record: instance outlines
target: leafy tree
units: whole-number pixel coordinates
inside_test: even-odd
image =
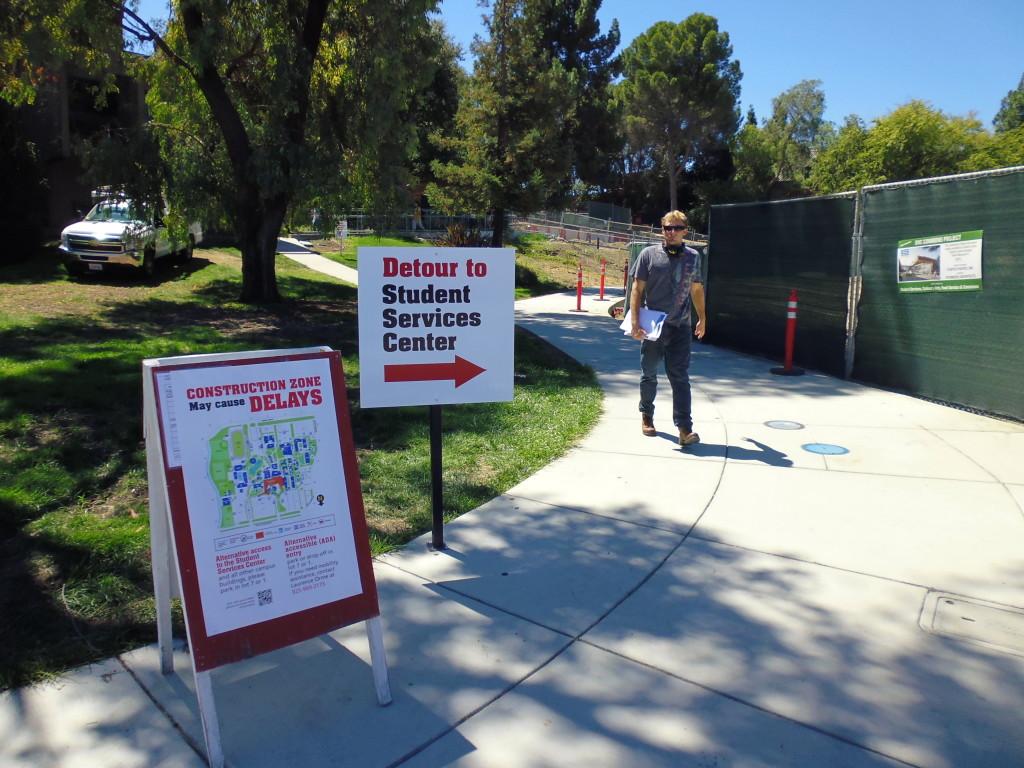
[[[986,136],[980,122],[974,117],[950,117],[921,101],[913,100],[880,119],[867,131],[857,117],[849,118],[831,146],[818,156],[811,173],[810,182],[815,191],[825,193],[849,190],[863,185],[915,179],[951,174],[961,171],[964,161],[976,151]]]
[[[898,108],[888,115],[878,120],[870,132],[868,147],[881,176],[880,182],[932,177],[957,172],[963,159],[973,151],[976,137],[984,132],[979,120],[972,118],[950,117],[921,101],[914,100]]]
[[[1024,76],[1023,74],[1017,88],[1008,92],[1006,97],[1002,100],[1000,108],[993,121],[993,125],[997,133],[1011,131],[1024,125]]]
[[[108,126],[94,135],[78,137],[73,148],[84,171],[84,180],[91,189],[107,186],[125,193],[131,199],[151,211],[158,211],[164,201],[166,184],[170,175],[161,155],[159,144],[147,126]],[[179,218],[166,221],[176,239],[182,241],[187,231],[187,221]]]
[[[495,0],[491,14],[484,17],[487,39],[477,38],[472,45],[476,59],[473,73],[460,100],[456,137],[445,144],[456,156],[452,162],[435,162],[433,168],[439,182],[429,185],[427,193],[433,203],[449,211],[488,210],[493,216],[492,245],[499,246],[503,242],[505,214],[509,211],[527,212],[536,210],[554,194],[570,169],[570,156],[563,146],[566,116],[561,102],[570,91],[570,76],[559,62],[550,65],[540,46],[540,29],[527,17],[527,0]]]
[[[317,119],[310,124],[309,153],[316,161],[305,166],[297,219],[315,207],[323,221],[331,221],[348,208],[361,207],[382,213],[408,207],[411,195],[418,196],[425,164],[429,164],[432,147],[420,142],[429,131],[440,130],[451,121],[453,108],[446,78],[460,78],[461,71],[456,62],[457,48],[445,37],[443,27],[416,14],[416,7],[394,0],[395,7],[384,13],[380,4],[367,4],[363,20],[353,20],[354,34],[346,36],[337,65],[325,70],[325,79],[313,81]],[[379,41],[361,52],[351,48],[365,38]],[[403,6],[411,18],[401,19]]]
[[[969,172],[1024,165],[1024,123],[1016,128],[995,133],[994,135],[985,135],[978,143],[975,150],[963,163],[960,169],[964,172]]]
[[[440,21],[434,18],[431,22],[427,57],[434,60],[433,76],[428,85],[416,94],[413,101],[413,119],[417,133],[416,147],[412,159],[411,171],[417,192],[421,192],[429,183],[437,182],[431,166],[436,162],[451,162],[454,158],[451,152],[443,148],[455,131],[460,89],[464,89],[467,76],[459,62],[462,54],[461,48],[449,37]]]
[[[134,11],[135,4],[100,0],[16,0],[8,22],[15,43],[0,47],[1,93],[7,98],[28,101],[47,65],[71,60],[91,71],[109,73],[117,68],[122,34],[138,42],[152,42],[156,53],[140,67],[156,86],[149,99],[173,174],[168,192],[186,203],[219,199],[239,238],[243,259],[243,301],[273,301],[279,298],[274,267],[276,239],[291,200],[312,184],[345,178],[366,185],[374,179],[390,182],[404,170],[404,153],[414,141],[401,117],[408,114],[411,95],[431,73],[417,55],[433,0],[296,0],[255,3],[224,3],[219,0],[179,0],[164,31],[153,28]],[[348,164],[347,174],[338,173],[339,161]]]
[[[631,209],[634,216],[647,221],[657,220],[664,212],[664,195],[653,192],[667,187],[667,179],[661,171],[662,166],[653,155],[649,147],[635,146],[627,140],[619,154],[612,159],[608,187],[605,197],[620,206]],[[621,102],[617,95],[621,93],[621,83],[613,87],[613,105],[621,112]]]
[[[691,225],[698,231],[706,231],[710,216],[710,205],[723,200],[736,172],[735,161],[729,144],[716,144],[705,147],[687,168],[681,179],[679,190],[681,210],[688,210]],[[660,220],[660,214],[652,219]]]
[[[532,0],[526,4],[527,21],[537,26],[540,36],[539,47],[551,65],[559,64],[568,76],[569,89],[562,97],[562,106],[565,112],[562,141],[564,151],[570,153],[572,173],[563,179],[560,192],[564,194],[575,182],[585,186],[606,184],[612,157],[618,154],[622,147],[618,117],[610,98],[610,86],[618,71],[619,64],[614,52],[620,41],[618,22],[613,20],[607,33],[602,34],[597,14],[601,6],[601,0]]]
[[[0,225],[5,233],[5,246],[0,252],[0,265],[33,257],[40,241],[43,225],[43,215],[47,204],[42,164],[38,157],[36,146],[25,138],[26,133],[18,112],[9,105],[0,100],[0,177],[8,181],[0,186]]]
[[[40,87],[55,81],[55,72],[64,62],[72,61],[84,71],[102,76],[105,88],[113,88],[115,61],[123,48],[121,3],[97,0],[5,0],[0,13],[0,98],[15,106],[34,103]]]
[[[856,115],[849,115],[833,142],[814,161],[809,178],[809,184],[814,191],[823,194],[828,194],[847,191],[869,184],[876,183],[881,171],[868,149],[868,129],[864,122]]]
[[[824,120],[825,97],[819,80],[804,80],[773,99],[771,116],[764,125],[763,132],[772,154],[775,182],[792,181],[802,182],[807,178],[814,155],[835,136],[831,124]]]
[[[679,177],[708,147],[724,145],[737,129],[740,118],[737,103],[741,73],[739,62],[731,60],[732,50],[728,34],[719,30],[717,19],[697,12],[680,23],[659,22],[635,39],[622,55],[624,79],[622,85],[627,135],[634,147],[647,147],[664,167],[668,178],[670,208],[677,209]]]
[[[763,130],[757,127],[756,122],[748,121],[732,140],[732,157],[735,169],[732,187],[725,193],[731,201],[751,201],[767,199],[773,184],[777,178],[772,148]]]

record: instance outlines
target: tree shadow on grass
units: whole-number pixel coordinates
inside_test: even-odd
[[[119,602],[149,599],[148,536],[142,526],[118,560],[94,551],[74,526],[77,513],[106,524],[95,512],[130,472],[143,473],[141,360],[202,353],[328,345],[353,362],[358,352],[356,292],[353,287],[323,280],[308,280],[285,273],[278,282],[289,301],[253,307],[238,303],[238,280],[212,279],[180,300],[159,296],[125,300],[101,299],[90,314],[53,316],[0,328],[0,349],[8,365],[0,369],[0,548],[5,554],[3,615],[22,617],[6,626],[0,667],[5,685],[22,685],[46,669],[53,670],[121,652],[128,645],[153,638],[149,622],[117,615]],[[356,446],[403,454],[427,435],[427,408],[359,409],[356,386],[349,393]],[[573,363],[569,374],[561,369],[565,357],[522,335],[517,346],[529,351],[530,363],[516,364],[521,386],[551,389],[590,376],[586,369]],[[507,404],[472,404],[449,409],[445,415],[445,433],[483,434],[501,430],[509,417]],[[449,499],[460,509],[470,508],[503,490],[495,485],[459,475],[451,480]],[[95,593],[104,620],[92,620],[69,608],[61,587],[82,581]],[[414,460],[401,467],[396,477],[416,499],[429,498],[429,464]],[[390,547],[429,527],[429,508],[411,512],[411,529],[398,536],[384,528],[374,532]],[[184,277],[207,266],[198,259],[161,279]],[[54,275],[38,266],[33,281],[46,284]],[[102,514],[118,517],[137,511],[120,508]],[[123,284],[111,277],[112,288]]]
[[[232,350],[261,349],[325,344],[355,350],[355,293],[349,286],[295,284],[301,299],[258,308],[237,307],[237,282],[215,280],[181,302],[157,297],[110,303],[87,315],[62,315],[0,329],[0,348],[7,363],[0,371],[0,550],[4,553],[0,679],[3,686],[24,684],[44,672],[111,655],[153,637],[153,624],[137,617],[146,607],[121,611],[119,605],[149,601],[151,593],[145,520],[116,544],[113,553],[98,552],[79,524],[84,518],[102,529],[106,522],[92,510],[128,473],[145,471],[141,421],[141,361],[146,358]],[[117,509],[102,514],[122,519],[130,511]],[[35,281],[45,283],[49,278],[36,270]],[[75,609],[75,598],[88,604]]]
[[[67,543],[49,534],[30,534],[19,531],[0,542],[3,564],[0,568],[0,613],[5,619],[0,625],[0,690],[28,684],[43,675],[104,658],[155,639],[155,619],[151,617],[152,587],[148,559],[103,556],[87,545]],[[179,615],[177,625],[182,630]]]

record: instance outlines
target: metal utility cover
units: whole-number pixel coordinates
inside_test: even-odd
[[[955,637],[1003,652],[1024,656],[1024,609],[938,592],[929,592],[923,606],[920,623],[922,628],[932,633]]]
[[[838,445],[823,443],[809,443],[801,446],[805,451],[820,455],[844,455],[849,453],[849,449]]]

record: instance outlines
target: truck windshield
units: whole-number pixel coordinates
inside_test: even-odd
[[[132,222],[141,218],[128,201],[104,201],[95,205],[85,217],[86,221]]]

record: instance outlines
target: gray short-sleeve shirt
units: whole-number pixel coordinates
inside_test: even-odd
[[[674,255],[669,254],[662,245],[653,245],[644,249],[638,256],[634,272],[634,278],[645,281],[644,304],[647,308],[667,313],[666,322],[671,325],[688,325],[691,321],[691,288],[693,283],[701,283],[700,253],[684,245],[681,253]]]

